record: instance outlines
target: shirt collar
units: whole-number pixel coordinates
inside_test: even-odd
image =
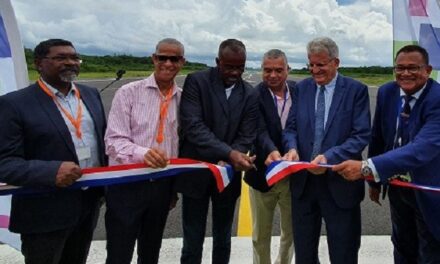
[[[285,90],[286,92],[285,97],[281,98],[283,99],[287,99],[286,100],[290,98],[290,94],[289,87],[287,83],[288,82],[285,82],[285,86],[286,90]],[[269,87],[269,86],[266,85],[266,87],[272,96],[273,97],[277,96],[273,93],[273,92]],[[277,98],[279,98],[278,95]]]
[[[337,71],[335,76],[328,84],[324,85],[327,91],[332,90],[334,90],[335,89],[338,76],[338,72]],[[317,88],[320,89],[318,88],[322,85],[316,84]]]
[[[148,86],[147,87],[151,89],[156,89],[160,94],[160,91],[154,76],[154,72],[147,78],[148,84]],[[172,89],[173,90],[172,94],[173,96],[177,93],[178,89],[178,87],[175,81],[176,80],[173,80],[173,84]]]
[[[417,100],[420,97],[427,85],[427,81],[422,88],[418,91],[416,93],[412,94],[412,97]],[[404,89],[400,88],[400,96],[402,97],[406,96],[406,93],[402,90]]]
[[[41,77],[42,82],[46,85],[53,94],[57,96],[62,98],[67,97],[71,95],[75,95],[77,89],[74,83],[72,81],[71,84],[71,88],[68,92],[66,96],[57,89],[52,86],[48,83],[42,78]]]

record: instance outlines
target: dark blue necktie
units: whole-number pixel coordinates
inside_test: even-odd
[[[311,158],[312,161],[320,152],[321,148],[321,146],[324,134],[324,130],[325,110],[325,95],[324,97],[325,86],[320,86],[319,88],[319,92],[317,102],[315,116],[315,131],[313,147]]]
[[[404,104],[399,116],[399,122],[397,132],[396,140],[394,146],[395,148],[400,147],[407,144],[409,140],[409,135],[408,126],[411,109],[410,103],[413,98],[411,95],[408,95],[404,96]]]

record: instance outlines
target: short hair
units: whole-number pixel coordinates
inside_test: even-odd
[[[244,52],[245,55],[246,53],[246,49],[244,44],[240,40],[234,39],[228,39],[221,42],[218,52],[218,57],[219,59],[222,55],[225,49],[228,48],[235,53]]]
[[[157,52],[159,51],[159,47],[163,44],[176,45],[181,49],[182,53],[183,56],[184,54],[184,46],[181,42],[176,39],[172,38],[165,38],[161,40],[156,44],[155,52]]]
[[[69,41],[62,39],[49,39],[39,43],[35,48],[34,51],[34,59],[41,59],[47,56],[47,55],[50,51],[50,48],[56,46],[70,46],[75,49],[72,43]]]
[[[308,55],[322,52],[326,52],[329,56],[331,58],[338,58],[339,56],[339,50],[337,44],[331,38],[325,37],[321,37],[311,40],[307,45],[307,53]]]
[[[281,58],[279,57],[283,58],[284,61],[288,68],[288,62],[287,57],[285,53],[279,49],[272,49],[264,53],[262,61],[262,68],[263,66],[264,60],[269,58],[274,59]]]
[[[425,64],[428,65],[429,65],[429,55],[426,49],[418,45],[406,45],[397,51],[395,59],[397,59],[397,57],[400,53],[404,53],[417,52],[421,54]]]

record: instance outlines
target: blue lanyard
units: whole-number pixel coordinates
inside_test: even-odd
[[[287,86],[284,94],[284,101],[282,107],[281,113],[280,114],[280,118],[282,117],[284,112],[287,100],[288,90],[287,92],[288,87]],[[278,113],[278,111],[277,96],[274,93],[274,102]]]

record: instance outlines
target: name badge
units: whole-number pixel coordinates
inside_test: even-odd
[[[91,158],[91,148],[87,146],[83,147],[80,147],[76,149],[77,156],[79,161],[85,160]]]

